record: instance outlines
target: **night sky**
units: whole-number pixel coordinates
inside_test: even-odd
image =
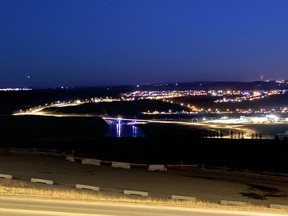
[[[262,74],[265,79],[287,79],[288,61],[288,0],[62,0],[0,0],[0,87],[10,87],[23,86],[38,87],[75,86],[109,86],[114,85],[201,81],[248,81],[259,80]]]

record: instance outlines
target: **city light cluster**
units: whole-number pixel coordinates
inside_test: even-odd
[[[173,98],[177,97],[194,96],[208,95],[207,91],[203,90],[188,90],[180,91],[175,90],[171,91],[136,91],[123,94],[124,97],[127,98],[142,100],[145,99],[154,99],[159,100],[157,99]]]
[[[238,90],[235,95],[233,90],[232,96],[239,95],[241,96],[227,98],[225,97],[214,101],[215,103],[219,103],[236,102],[250,101],[262,99],[269,96],[276,95],[285,94],[288,92],[285,90],[273,90],[269,91],[248,91],[240,92],[240,94],[238,94]]]
[[[29,91],[33,89],[30,88],[0,88],[0,91]]]

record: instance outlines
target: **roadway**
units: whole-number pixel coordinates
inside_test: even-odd
[[[135,204],[129,204],[105,202],[77,201],[42,199],[23,197],[0,197],[0,215],[11,216],[77,216],[147,216],[217,216],[275,216],[284,216],[284,214],[262,213],[253,212],[233,211],[214,209],[185,208],[175,207],[151,206]]]
[[[256,132],[250,129],[244,128],[242,124],[238,122],[238,124],[230,124],[210,122],[209,121],[197,122],[173,120],[148,119],[125,118],[121,118],[122,121],[131,122],[137,122],[137,124],[146,123],[170,124],[184,125],[188,125],[201,126],[205,128],[209,128],[217,130],[225,129],[228,130],[232,130],[243,131],[244,135],[243,133],[244,138],[250,138],[252,133],[253,134]],[[47,104],[44,106],[40,106],[32,108],[23,112],[23,111],[14,113],[13,115],[37,115],[44,116],[65,117],[99,117],[99,115],[87,114],[83,115],[79,114],[67,114],[49,113],[44,111],[45,108],[61,107],[78,106],[85,103],[85,102],[74,101],[73,103],[57,103]],[[120,118],[108,117],[103,117],[104,120],[109,121],[118,121],[119,119]],[[222,138],[230,138],[230,135],[227,136]]]

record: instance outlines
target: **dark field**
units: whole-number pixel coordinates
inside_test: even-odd
[[[142,112],[152,112],[157,111],[161,112],[162,111],[167,112],[170,110],[173,112],[181,112],[182,110],[187,111],[191,111],[187,108],[181,106],[177,104],[172,104],[156,100],[141,100],[137,101],[120,101],[110,102],[92,103],[84,104],[79,106],[63,107],[55,107],[44,109],[45,112],[59,113],[70,114],[88,114],[86,113],[98,115],[116,116],[120,115],[127,117],[132,117],[141,115]]]
[[[24,148],[53,149],[69,153],[74,152],[82,157],[90,157],[105,160],[111,160],[141,163],[185,163],[202,164],[216,166],[225,166],[234,168],[286,173],[288,168],[288,144],[287,140],[279,141],[280,140],[238,139],[202,138],[196,135],[202,133],[193,128],[190,132],[183,133],[183,128],[178,129],[176,128],[164,128],[158,132],[163,135],[156,137],[134,138],[113,138],[103,137],[103,134],[106,129],[106,124],[103,120],[96,118],[75,118],[37,117],[25,116],[23,117],[1,118],[1,141],[0,146],[8,148]],[[164,134],[173,134],[168,137]]]
[[[60,118],[56,117],[36,116],[2,116],[0,119],[1,123],[0,125],[1,143],[7,145],[15,143],[29,147],[33,146],[37,147],[38,143],[58,143],[65,142],[73,140],[82,140],[86,138],[90,139],[94,139],[99,137],[103,135],[108,128],[108,124],[102,119],[97,117],[92,118],[78,117],[70,117]]]

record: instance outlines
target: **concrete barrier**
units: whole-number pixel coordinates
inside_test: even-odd
[[[274,204],[270,204],[269,208],[270,206],[270,208],[281,209],[288,209],[288,205],[282,205]]]
[[[224,205],[228,205],[243,206],[248,204],[246,202],[236,201],[221,200],[220,203],[220,204]]]
[[[84,189],[96,191],[99,191],[99,187],[93,186],[88,185],[76,184],[76,189]]]
[[[124,190],[124,194],[127,195],[137,195],[141,196],[148,197],[148,192],[138,191],[128,190]]]
[[[66,156],[66,160],[70,162],[75,162],[75,161],[74,157],[70,156]]]
[[[156,170],[162,171],[166,171],[167,170],[165,166],[166,165],[149,165],[148,168],[149,171],[158,171]]]
[[[173,195],[172,194],[171,199],[176,200],[183,200],[192,201],[196,201],[196,197],[182,196],[177,195]]]
[[[50,185],[53,185],[53,181],[51,180],[39,179],[35,178],[31,178],[31,182],[34,183],[42,183]]]
[[[92,159],[83,158],[82,160],[82,164],[93,165],[100,166],[100,160]]]
[[[111,167],[116,168],[130,169],[130,163],[119,162],[113,161],[112,162]]]
[[[11,179],[12,179],[12,175],[2,174],[0,174],[0,178]]]

